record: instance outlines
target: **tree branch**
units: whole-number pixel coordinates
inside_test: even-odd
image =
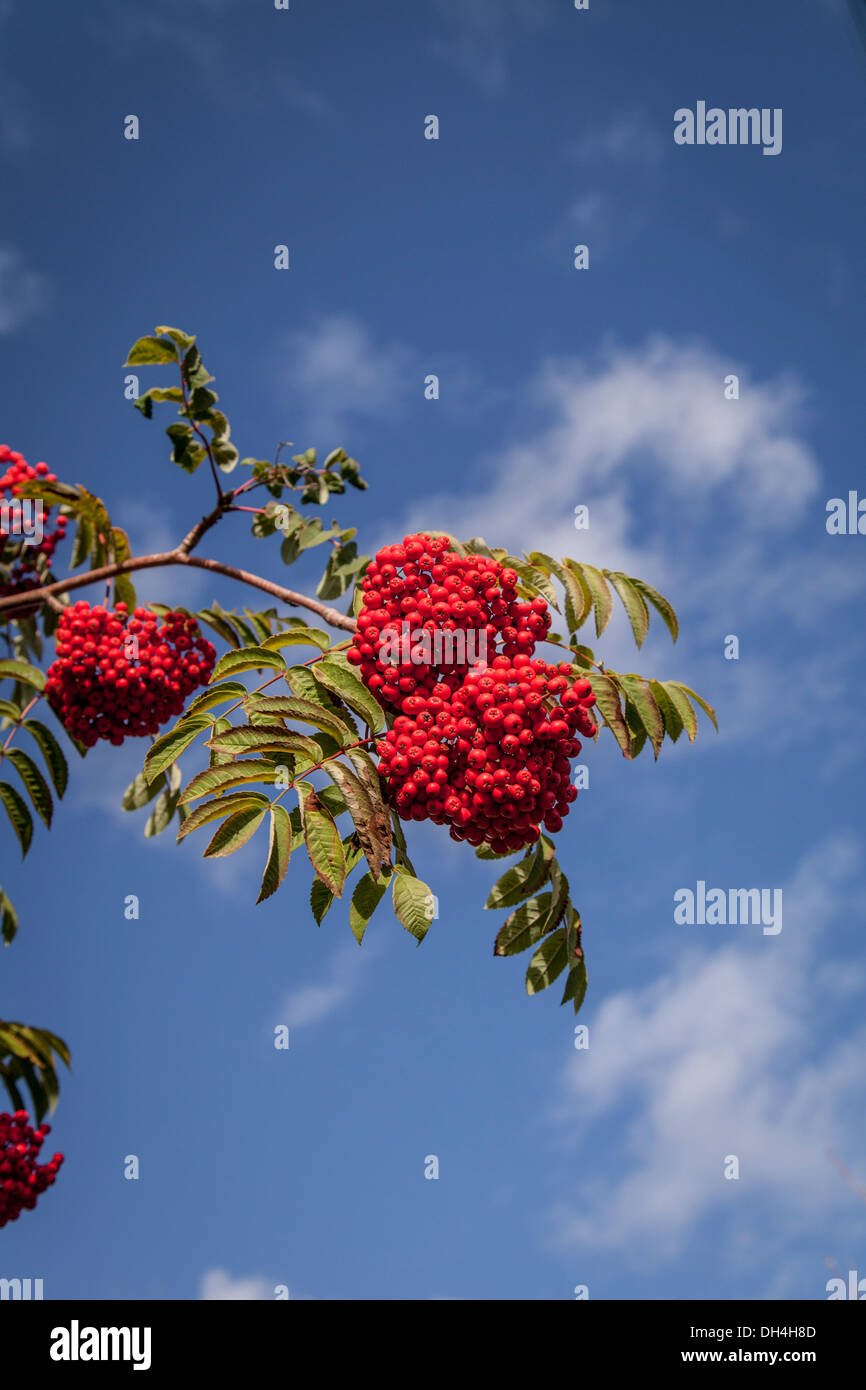
[[[222,509],[222,505],[202,520],[175,550],[130,559],[67,578],[42,588],[27,591],[27,602],[49,602],[55,595],[139,570],[177,565],[186,565],[220,574],[264,591],[288,605],[309,609],[332,627],[348,631],[355,631],[356,620],[315,599],[246,571],[216,560],[190,555],[189,549],[207,529],[215,523]],[[21,604],[20,594],[0,598],[0,613]]]

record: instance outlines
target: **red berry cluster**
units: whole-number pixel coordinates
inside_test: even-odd
[[[478,639],[482,656],[501,638],[503,655],[530,654],[549,631],[551,620],[547,604],[542,597],[527,603],[519,601],[516,589],[518,575],[491,558],[472,556],[462,557],[450,551],[447,537],[407,536],[403,544],[384,547],[367,568],[361,586],[364,597],[353,647],[347,652],[348,660],[359,667],[362,678],[384,707],[405,714],[404,700],[407,695],[425,696],[447,676],[463,677],[471,666],[468,660],[439,660],[430,665],[409,660],[396,666],[382,660],[382,651],[400,635],[403,623],[411,631],[471,633]]]
[[[126,737],[155,734],[162,723],[182,712],[187,694],[208,681],[217,656],[213,645],[202,637],[196,620],[179,611],[167,614],[163,624],[145,608],[136,608],[130,617],[125,604],[119,602],[113,611],[81,601],[65,610],[56,628],[56,659],[48,669],[45,692],[55,712],[71,735],[89,748],[100,738],[120,746]]]
[[[50,564],[56,545],[65,538],[67,518],[62,515],[57,518],[55,531],[45,532],[39,545],[23,545],[18,537],[5,530],[0,530],[0,562],[14,565],[12,576],[0,587],[0,596],[22,593],[42,585],[37,573],[37,558],[40,554]],[[32,481],[56,482],[56,477],[42,461],[32,468],[20,454],[5,445],[0,445],[0,465],[7,464],[6,471],[0,475],[0,501],[7,501],[19,496],[24,486]],[[43,516],[46,520],[51,509],[45,507]]]
[[[51,1132],[51,1125],[43,1124],[34,1129],[29,1123],[27,1111],[19,1110],[12,1115],[0,1112],[0,1229],[9,1221],[16,1221],[22,1209],[33,1210],[41,1193],[55,1181],[56,1174],[64,1159],[63,1154],[57,1152],[47,1164],[40,1165],[36,1162],[45,1137]]]
[[[541,821],[550,832],[558,831],[578,792],[570,783],[570,760],[581,751],[575,732],[592,737],[596,728],[589,711],[596,700],[588,681],[577,677],[571,664],[555,666],[532,656],[536,641],[545,639],[551,619],[544,599],[521,604],[516,595],[517,574],[492,560],[449,553],[447,540],[421,534],[379,552],[363,580],[364,600],[350,659],[385,708],[400,711],[378,748],[381,771],[402,818],[449,825],[452,838],[506,853],[537,841]],[[400,620],[416,623],[432,634],[450,626],[477,624],[485,634],[490,661],[455,663],[382,662],[381,657]]]

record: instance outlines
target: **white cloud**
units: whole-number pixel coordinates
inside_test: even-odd
[[[301,409],[306,430],[317,439],[332,438],[346,431],[349,421],[392,418],[401,413],[409,390],[420,382],[412,377],[412,355],[400,344],[377,346],[363,325],[357,319],[344,315],[327,317],[307,332],[297,332],[287,336],[282,349],[283,362],[278,379],[279,399],[286,404],[287,415]]]
[[[44,309],[47,299],[47,280],[41,273],[28,268],[17,251],[8,246],[0,246],[0,334],[13,333]]]
[[[576,1211],[563,1203],[553,1214],[558,1243],[621,1251],[638,1260],[675,1255],[704,1215],[723,1207],[734,1244],[748,1228],[756,1201],[779,1212],[787,1232],[809,1229],[851,1206],[850,1195],[827,1160],[827,1147],[866,1159],[855,1121],[866,1098],[862,1061],[866,1029],[857,1026],[828,1043],[824,1028],[839,999],[835,987],[822,991],[813,966],[832,922],[852,910],[848,885],[861,860],[860,848],[850,840],[822,843],[802,862],[784,891],[785,919],[780,936],[741,941],[749,927],[676,929],[715,934],[712,947],[687,952],[676,966],[643,988],[625,991],[604,1002],[592,1024],[589,1050],[575,1052],[565,1071],[558,1121],[576,1129],[591,1145],[593,1123],[629,1106],[619,1154],[612,1153],[609,1127],[605,1132],[605,1170],[620,1169],[618,1175],[588,1183]],[[740,1158],[740,1180],[724,1180],[723,1160],[732,1153]],[[740,940],[724,945],[719,933],[740,933]]]
[[[433,52],[460,69],[487,97],[501,96],[508,87],[508,61],[509,49],[516,39],[548,25],[556,12],[550,0],[534,0],[531,5],[522,0],[436,0],[436,10],[444,23],[433,42]]]
[[[202,1301],[260,1301],[272,1299],[274,1295],[273,1289],[262,1275],[233,1279],[225,1269],[215,1268],[205,1272],[201,1279],[199,1297]]]
[[[657,127],[650,124],[645,114],[635,111],[613,119],[609,124],[596,126],[584,133],[573,147],[575,156],[581,163],[607,165],[611,164],[634,163],[646,166],[655,165],[660,160],[664,145],[662,137]]]
[[[320,1022],[334,1013],[356,993],[371,962],[378,954],[378,947],[365,940],[362,951],[355,942],[345,945],[332,956],[327,978],[319,983],[300,986],[289,994],[282,1008],[280,1018],[290,1027],[299,1028]]]

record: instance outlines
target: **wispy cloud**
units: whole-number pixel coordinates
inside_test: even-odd
[[[573,152],[579,163],[604,166],[625,165],[653,166],[658,163],[663,153],[664,143],[660,132],[645,113],[634,111],[614,118],[607,124],[597,125],[586,131],[573,145]]]
[[[44,310],[47,304],[48,292],[46,276],[28,267],[18,250],[3,244],[0,248],[0,334],[8,334],[16,331]]]
[[[507,90],[509,79],[508,63],[512,46],[528,34],[545,28],[557,12],[550,0],[533,0],[532,5],[520,0],[436,0],[436,12],[439,17],[439,31],[433,39],[433,53],[455,66],[486,96],[499,97]]]
[[[402,343],[377,344],[361,322],[346,314],[324,318],[308,330],[287,335],[277,353],[281,361],[277,382],[280,399],[291,417],[300,412],[307,430],[315,437],[333,439],[347,429],[349,422],[396,418],[402,413],[413,385],[420,387],[413,374],[413,356]]]
[[[345,945],[332,956],[326,978],[320,982],[300,986],[288,995],[280,1012],[280,1021],[294,1028],[306,1027],[324,1020],[339,1010],[360,988],[371,961],[377,957],[382,948],[365,940],[362,951],[355,943]]]
[[[204,1272],[200,1282],[199,1299],[205,1301],[260,1301],[272,1299],[274,1295],[273,1288],[263,1276],[254,1276],[234,1278],[224,1269],[216,1268]]]

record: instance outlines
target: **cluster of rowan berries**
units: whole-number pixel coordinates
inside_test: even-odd
[[[37,545],[22,545],[14,532],[5,523],[0,532],[0,562],[10,563],[5,557],[5,551],[11,551],[12,575],[0,589],[0,596],[22,593],[40,586],[42,582],[37,573],[37,557],[41,555],[49,565],[57,545],[66,535],[67,518],[62,515],[57,518],[55,531],[44,532]],[[0,465],[7,464],[6,471],[0,475],[0,502],[18,497],[26,484],[36,481],[49,483],[56,482],[56,477],[42,461],[34,467],[28,464],[21,454],[4,445],[0,445]],[[51,508],[44,508],[44,518],[48,517]]]
[[[30,1126],[28,1112],[19,1109],[14,1114],[0,1113],[0,1226],[17,1219],[22,1209],[33,1210],[41,1193],[54,1182],[58,1170],[64,1160],[63,1154],[57,1152],[47,1164],[39,1165],[36,1161],[45,1138],[51,1131],[51,1125],[43,1124],[36,1128]]]
[[[217,657],[213,645],[202,637],[196,620],[181,612],[168,612],[162,624],[146,608],[136,608],[130,617],[125,603],[118,603],[113,610],[79,601],[64,611],[56,631],[56,658],[47,671],[45,695],[69,733],[89,748],[100,738],[120,746],[126,737],[153,735],[166,720],[183,712],[185,699],[197,686],[207,684]]]
[[[476,845],[486,843],[497,853],[512,852],[539,839],[541,821],[549,832],[558,831],[578,793],[570,781],[570,760],[581,751],[575,732],[591,738],[596,728],[589,711],[596,700],[589,682],[577,676],[571,664],[552,665],[532,655],[536,642],[547,636],[551,620],[546,601],[519,602],[516,592],[517,574],[490,558],[461,557],[449,551],[446,537],[407,536],[402,545],[385,547],[367,569],[357,631],[349,657],[379,702],[398,717],[378,745],[379,767],[403,819],[449,824],[452,838]],[[434,635],[473,626],[483,633],[490,661],[457,660],[417,662],[404,650],[399,661],[382,659],[389,649],[393,658],[395,632],[404,620]]]

